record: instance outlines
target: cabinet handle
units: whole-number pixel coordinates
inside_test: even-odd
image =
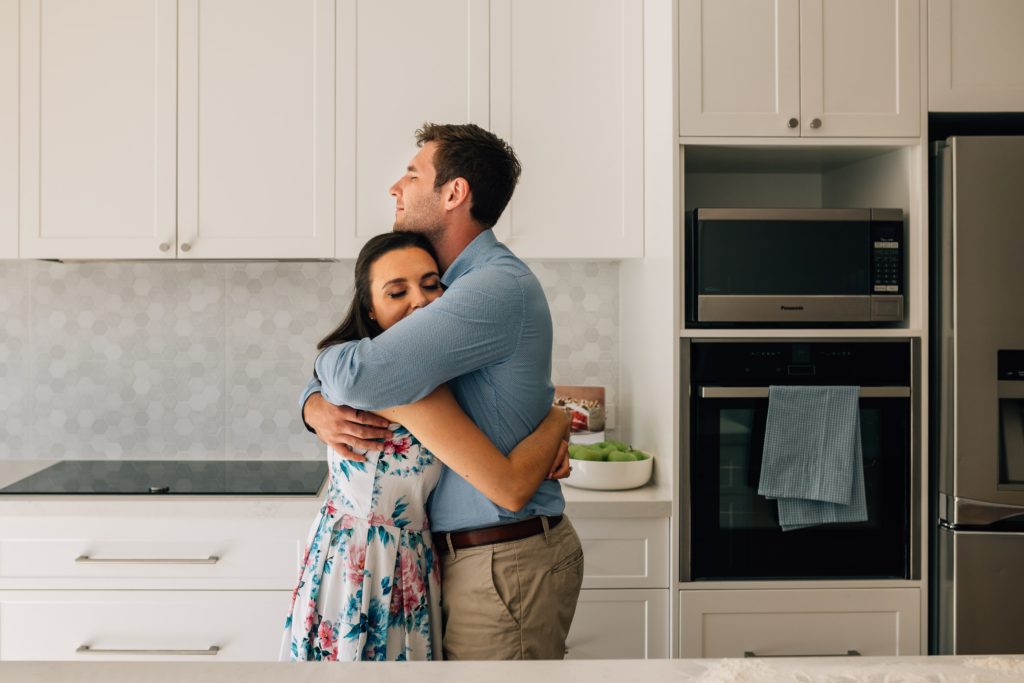
[[[186,242],[180,245],[181,251],[186,252],[190,251],[192,247],[191,247],[190,243]]]
[[[787,124],[788,128],[792,129],[797,128],[799,124],[799,120],[797,118],[793,117],[788,120]]]
[[[113,654],[144,655],[161,655],[194,656],[217,655],[220,649],[219,646],[211,646],[207,649],[199,649],[195,650],[181,649],[107,648],[93,648],[87,645],[80,645],[76,650],[76,654],[100,654],[104,655]]]
[[[166,242],[159,244],[159,250],[163,252],[167,252],[170,248],[170,244]]]
[[[80,555],[73,560],[77,563],[104,564],[198,564],[209,565],[216,564],[220,558],[212,555],[207,558],[96,558],[85,555]]]
[[[765,655],[760,655],[753,651],[744,651],[744,657],[747,658],[759,657],[764,658],[801,657],[838,657],[861,656],[859,651],[850,649],[846,653],[824,654],[812,653],[814,654],[787,654]]]
[[[810,123],[810,128],[815,129],[821,128],[822,124],[822,121],[818,118],[814,118]]]

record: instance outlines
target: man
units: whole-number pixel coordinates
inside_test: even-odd
[[[313,379],[303,397],[303,418],[323,442],[353,456],[351,448],[375,448],[371,439],[385,436],[384,421],[362,412],[411,403],[429,394],[438,385],[447,381],[462,408],[505,455],[540,423],[552,403],[551,366],[552,330],[550,314],[541,286],[527,266],[495,239],[492,229],[510,199],[520,173],[520,164],[508,144],[476,125],[426,125],[416,133],[420,149],[389,193],[396,199],[395,230],[421,232],[432,241],[439,258],[445,295],[375,338],[323,351],[335,355],[325,366],[341,368],[334,380],[342,389],[340,399],[348,408],[327,404]],[[437,550],[442,556],[444,631],[443,648],[447,659],[562,659],[582,580],[583,554],[577,534],[563,513],[564,501],[558,481],[544,481],[524,508],[515,514],[494,504],[446,467],[431,498],[429,512]]]

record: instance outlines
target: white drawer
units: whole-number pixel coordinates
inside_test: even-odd
[[[153,661],[272,661],[277,659],[291,595],[288,591],[0,591],[0,660]],[[157,653],[101,653],[106,649],[152,651]],[[214,652],[206,655],[188,654],[195,651]],[[88,652],[79,651],[82,646],[90,648]]]
[[[573,518],[572,521],[580,537],[584,552],[584,571],[583,588],[667,588],[669,584],[668,546],[669,542],[669,518],[634,518],[626,519],[604,518]]]
[[[669,656],[668,616],[669,606],[669,589],[627,589],[623,590],[587,590],[581,591],[574,619],[566,641],[566,659],[630,659],[665,658]]]
[[[757,656],[798,656],[843,655],[853,652],[866,656],[920,655],[920,591],[916,588],[887,588],[883,589],[761,590],[680,590],[680,657],[744,657],[747,652]]]
[[[0,588],[154,588],[169,589],[198,588],[291,589],[295,583],[310,519],[300,526],[297,522],[247,525],[244,521],[198,520],[191,523],[173,520],[152,520],[149,526],[140,529],[139,519],[119,521],[99,519],[92,522],[92,528],[67,528],[61,536],[52,531],[45,536],[0,539]]]

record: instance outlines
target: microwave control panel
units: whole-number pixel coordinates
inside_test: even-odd
[[[872,225],[872,294],[902,294],[903,260],[901,235],[902,231],[902,222],[874,221]]]

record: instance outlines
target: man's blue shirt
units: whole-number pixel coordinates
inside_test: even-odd
[[[327,347],[315,361],[316,375],[300,398],[302,406],[312,393],[320,391],[328,402],[370,411],[415,402],[446,381],[463,410],[505,455],[536,428],[548,413],[554,393],[551,381],[552,322],[541,285],[526,265],[494,237],[492,230],[485,230],[465,248],[443,275],[444,295],[375,337]],[[453,531],[501,524],[536,515],[559,515],[564,510],[564,499],[557,481],[545,480],[526,506],[516,514],[494,504],[446,466],[428,504],[433,531]]]

